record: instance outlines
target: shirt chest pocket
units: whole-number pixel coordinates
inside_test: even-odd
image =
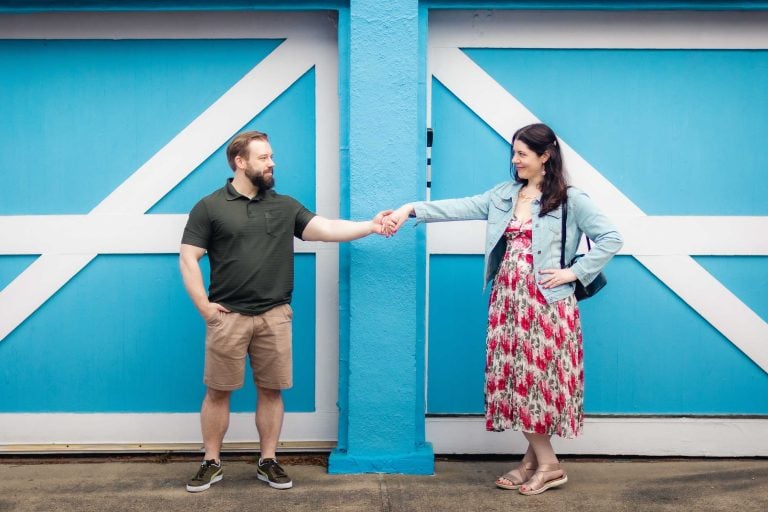
[[[286,232],[287,228],[287,218],[282,211],[269,210],[264,212],[265,220],[265,227],[267,234],[274,236],[278,236]]]

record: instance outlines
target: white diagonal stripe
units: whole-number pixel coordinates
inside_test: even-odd
[[[688,256],[652,256],[634,255],[638,260],[765,371],[768,372],[768,324],[709,273]],[[431,73],[503,138],[509,140],[517,127],[540,121],[531,112],[458,48],[431,48],[429,58]],[[567,144],[563,142],[563,151],[575,184],[587,191],[609,216],[643,216],[642,210],[612,184]]]
[[[310,42],[289,39],[285,41],[136,171],[91,211],[95,214],[143,213],[163,197],[212,153],[227,141],[229,137],[253,118],[314,65],[315,47]],[[34,262],[0,293],[0,341],[9,334],[97,255],[93,253],[81,255],[43,255]]]

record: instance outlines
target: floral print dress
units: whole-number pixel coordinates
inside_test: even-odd
[[[532,241],[532,224],[530,219],[523,223],[513,218],[505,232],[507,246],[505,254],[493,283],[489,307],[485,390],[486,430],[493,431],[512,429],[530,433],[553,434],[568,438],[576,437],[583,428],[583,356],[582,337],[578,305],[573,295],[551,304],[547,303],[537,286],[533,268]]]

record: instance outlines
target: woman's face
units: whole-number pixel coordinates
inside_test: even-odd
[[[520,140],[515,140],[513,147],[513,153],[512,162],[520,179],[528,180],[529,182],[536,183],[543,179],[542,171],[544,170],[544,163],[548,160],[549,156],[546,152],[540,156],[528,147],[529,146]]]

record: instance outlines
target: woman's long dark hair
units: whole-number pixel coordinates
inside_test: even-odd
[[[542,196],[541,200],[540,217],[554,210],[566,200],[568,183],[565,174],[560,145],[553,130],[542,122],[522,127],[516,131],[512,138],[512,147],[516,140],[520,140],[539,156],[548,151],[550,157],[544,164],[545,175],[541,187]],[[513,177],[517,183],[527,184],[527,180],[521,179],[515,168]],[[511,155],[514,156],[514,148]]]

